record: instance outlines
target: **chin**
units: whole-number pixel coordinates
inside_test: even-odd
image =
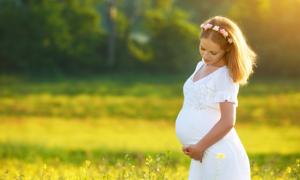
[[[212,62],[210,61],[205,60],[203,61],[207,64],[210,64]]]

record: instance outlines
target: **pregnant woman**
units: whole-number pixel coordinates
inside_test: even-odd
[[[198,62],[194,72],[185,82],[183,86],[184,102],[176,120],[176,135],[183,146],[182,151],[192,159],[190,165],[189,180],[251,180],[249,159],[245,150],[234,127],[236,118],[236,109],[238,105],[238,97],[239,85],[247,84],[247,79],[253,71],[252,69],[255,64],[256,54],[248,45],[239,27],[231,20],[225,17],[220,16],[216,16],[207,20],[201,25],[202,31],[200,37],[199,49],[202,59]]]

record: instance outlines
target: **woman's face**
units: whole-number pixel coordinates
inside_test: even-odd
[[[199,51],[206,64],[214,65],[215,64],[220,62],[224,56],[225,52],[226,51],[222,50],[220,46],[212,41],[211,39],[205,38],[201,38],[200,41],[199,47]]]

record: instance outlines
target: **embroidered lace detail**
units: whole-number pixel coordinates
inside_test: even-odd
[[[197,64],[196,69],[192,75],[188,78],[184,84],[183,89],[184,100],[183,103],[183,107],[188,108],[197,109],[195,110],[200,110],[204,108],[214,108],[214,109],[218,108],[218,103],[228,101],[234,103],[237,108],[238,104],[237,96],[239,88],[238,84],[234,84],[228,73],[226,69],[220,69],[215,71],[218,71],[210,74],[195,82],[194,83],[192,79],[196,72],[201,66],[202,61]]]
[[[185,83],[183,87],[184,96],[184,100],[183,105],[185,107],[192,108],[198,110],[208,107],[209,101],[215,98],[216,92],[215,88],[211,87],[210,87],[208,83],[199,83],[197,82],[193,83],[191,79],[188,79]]]

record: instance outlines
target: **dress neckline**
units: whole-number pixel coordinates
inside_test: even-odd
[[[205,63],[204,64],[203,59],[200,66],[197,70],[196,68],[196,71],[192,74],[191,79],[192,83],[195,84],[198,82],[203,80],[204,79],[209,78],[207,77],[211,76],[221,69],[222,69],[227,66],[225,64],[224,66],[217,68],[217,69],[213,71],[201,78],[195,81],[193,80],[196,73],[201,69],[202,69],[202,68]]]

